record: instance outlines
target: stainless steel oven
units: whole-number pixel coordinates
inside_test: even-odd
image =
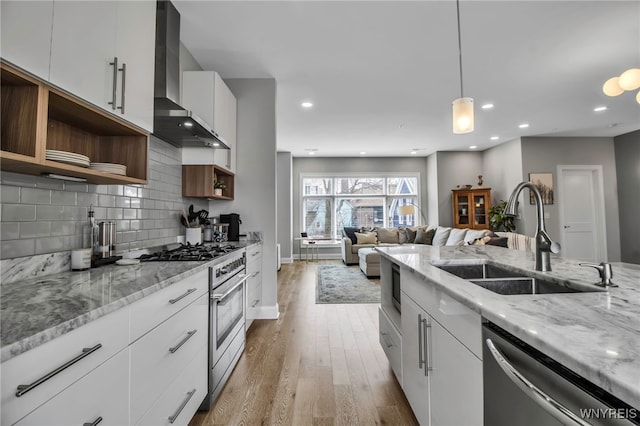
[[[208,394],[201,406],[200,410],[209,410],[217,398],[243,351],[245,346],[246,294],[245,283],[249,276],[245,274],[246,255],[244,248],[224,256],[210,268],[209,340],[209,369]]]

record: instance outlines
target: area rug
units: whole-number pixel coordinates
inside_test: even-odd
[[[337,304],[360,303],[380,303],[380,286],[379,279],[368,279],[361,271],[358,266],[348,266],[340,264],[330,264],[328,265],[318,265],[318,271],[316,293],[316,304]]]

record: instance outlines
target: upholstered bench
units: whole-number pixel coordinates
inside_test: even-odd
[[[358,250],[359,264],[361,271],[368,277],[376,277],[380,276],[380,255],[375,249],[371,248],[362,248]]]

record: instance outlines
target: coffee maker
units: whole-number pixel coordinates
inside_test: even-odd
[[[228,241],[239,241],[239,237],[240,233],[239,230],[239,226],[242,222],[239,214],[235,213],[228,214],[221,214],[220,219],[221,223],[225,223],[229,225],[228,228]]]

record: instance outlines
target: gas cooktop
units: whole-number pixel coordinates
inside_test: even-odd
[[[163,250],[148,254],[144,254],[139,257],[140,261],[144,262],[149,261],[205,261],[214,259],[239,249],[240,248],[225,244],[198,244],[194,245],[188,244],[174,244],[166,246]]]

